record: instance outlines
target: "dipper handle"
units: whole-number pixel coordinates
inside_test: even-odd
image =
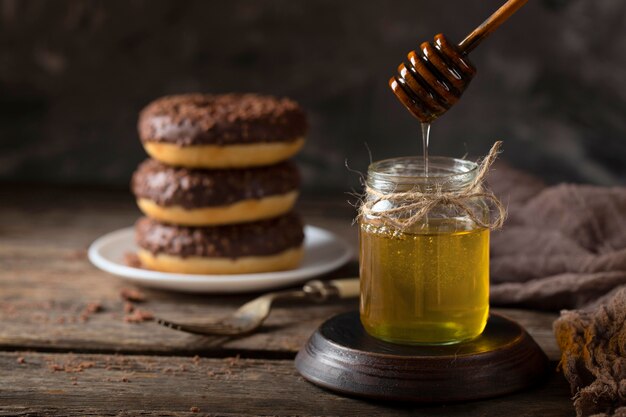
[[[458,47],[463,53],[467,55],[474,49],[486,38],[529,0],[509,0],[503,5],[478,27],[459,43]]]

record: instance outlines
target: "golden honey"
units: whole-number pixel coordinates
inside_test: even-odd
[[[482,332],[487,322],[489,307],[489,230],[477,227],[474,223],[465,219],[430,219],[404,232],[373,222],[360,222],[360,268],[361,290],[360,308],[361,322],[370,335],[386,341],[405,344],[450,344],[474,338]]]

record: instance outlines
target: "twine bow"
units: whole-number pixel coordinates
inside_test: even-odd
[[[492,192],[483,188],[483,183],[490,168],[496,159],[502,144],[502,141],[496,141],[486,157],[480,162],[478,172],[474,180],[466,187],[458,191],[442,191],[441,187],[437,187],[433,192],[424,193],[415,189],[406,192],[388,193],[382,193],[366,185],[365,193],[371,197],[362,202],[359,211],[359,217],[375,216],[398,229],[404,230],[423,219],[432,210],[437,206],[442,205],[452,206],[468,216],[478,226],[491,229],[497,229],[503,226],[506,215],[506,210],[502,204]],[[492,220],[484,221],[475,211],[470,201],[479,197],[486,201],[489,206],[494,208],[498,215]],[[393,208],[378,210],[374,210],[374,206],[381,201],[388,201],[393,204]]]

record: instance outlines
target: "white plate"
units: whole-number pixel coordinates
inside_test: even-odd
[[[352,256],[352,251],[348,244],[327,230],[309,225],[305,226],[304,255],[303,260],[297,269],[277,272],[233,275],[196,275],[159,272],[127,266],[124,262],[125,253],[134,253],[137,249],[134,238],[134,229],[130,227],[109,233],[99,238],[91,244],[88,252],[89,260],[98,268],[140,285],[156,288],[190,292],[237,293],[259,291],[283,287],[303,282],[310,278],[318,276],[338,268],[348,262]]]

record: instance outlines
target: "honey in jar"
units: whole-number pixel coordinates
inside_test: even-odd
[[[461,191],[474,181],[478,166],[473,162],[450,158],[430,157],[430,170],[426,176],[422,159],[416,157],[386,160],[372,164],[368,171],[368,188],[376,192],[375,196],[369,195],[365,198],[377,198],[368,215],[360,217],[360,274],[361,284],[360,315],[363,326],[370,335],[386,341],[404,344],[452,344],[479,336],[486,325],[489,309],[489,229],[474,222],[468,212],[444,203],[433,206],[423,218],[408,227],[402,229],[388,222],[389,214],[394,215],[397,201],[385,199],[385,195],[417,190],[427,198],[428,193]],[[487,205],[479,197],[463,203],[472,210],[473,218],[489,216]],[[398,211],[397,217],[410,216],[412,212]],[[377,215],[377,211],[387,213],[386,219]]]

